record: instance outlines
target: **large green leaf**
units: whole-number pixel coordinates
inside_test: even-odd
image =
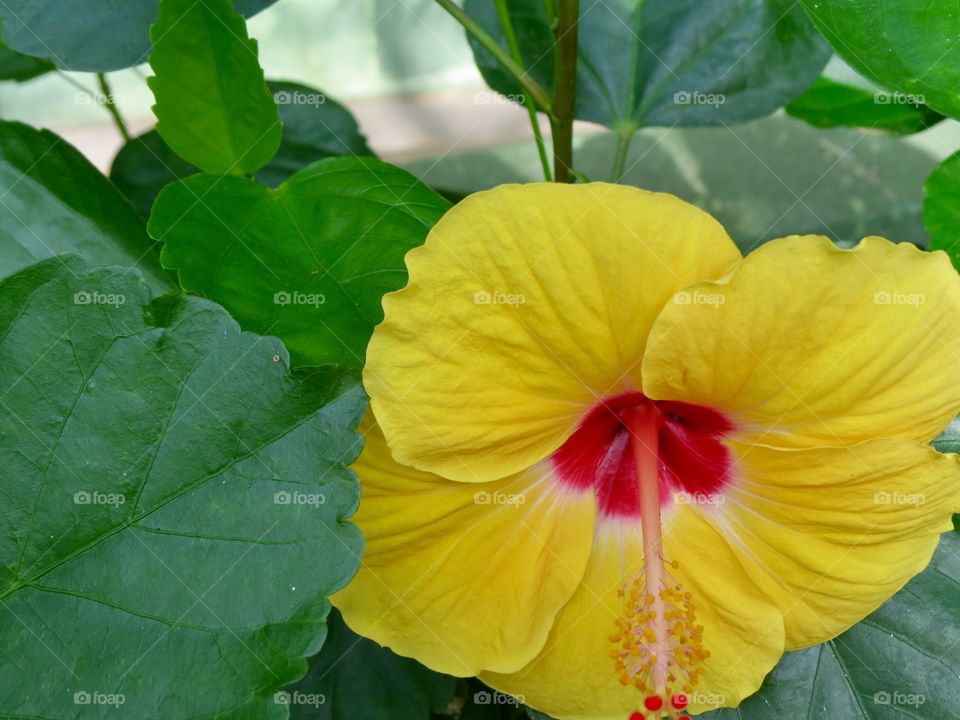
[[[960,418],[955,418],[932,443],[940,452],[949,453],[960,453]]]
[[[154,287],[172,287],[171,279],[160,268],[158,252],[146,233],[143,221],[120,193],[82,154],[61,138],[46,130],[36,130],[20,123],[0,122],[0,278],[40,259],[68,251],[80,253],[93,264],[117,264],[138,266]]]
[[[581,3],[576,117],[615,128],[685,125],[714,125],[748,120],[771,113],[804,91],[813,82],[829,58],[830,49],[792,0],[733,0],[707,3],[696,0],[624,0],[612,3]],[[520,43],[524,64],[532,77],[548,88],[552,88],[555,41],[543,0],[508,0],[509,13]],[[489,53],[471,39],[478,66],[491,88],[515,98],[523,91]],[[465,6],[469,13],[506,48],[494,3],[485,0],[467,0]]]
[[[344,155],[373,155],[354,117],[345,107],[316,89],[294,83],[271,81],[269,86],[278,104],[280,118],[283,124],[283,138],[277,154],[254,176],[264,184],[275,187],[301,168],[324,157]],[[198,172],[197,168],[175,154],[156,131],[150,131],[127,142],[115,158],[110,173],[111,179],[144,216],[148,216],[155,198],[164,186]]]
[[[160,0],[158,20],[150,29],[154,47],[150,55],[150,64],[156,75],[148,81],[156,99],[157,130],[169,146],[182,158],[205,172],[247,174],[259,169],[275,155],[281,139],[282,128],[277,109],[258,62],[257,43],[249,38],[243,17],[234,11],[229,0]]]
[[[956,266],[960,269],[960,153],[956,153],[944,161],[928,178],[924,187],[926,196],[923,213],[924,224],[931,235],[931,248],[942,249],[948,253]]]
[[[10,47],[22,53],[51,61],[63,69],[102,72],[133,66],[145,62],[150,49],[149,26],[156,18],[158,0],[30,0],[4,0],[0,5],[0,21],[3,25],[3,34]],[[277,0],[235,0],[234,4],[244,15],[251,16]]]
[[[152,236],[163,243],[162,262],[178,273],[181,286],[189,292],[198,291],[224,305],[245,329],[279,336],[291,350],[295,364],[315,365],[332,362],[350,367],[361,368],[372,327],[382,319],[381,296],[406,284],[405,252],[421,243],[450,204],[405,171],[370,158],[328,158],[303,169],[274,190],[246,178],[197,175],[166,187],[157,199],[148,226]]]
[[[329,596],[354,574],[363,545],[359,530],[346,521],[356,507],[360,489],[348,465],[362,444],[355,430],[367,404],[357,377],[326,368],[290,375],[287,352],[278,340],[241,332],[224,310],[206,300],[175,295],[153,298],[138,274],[126,268],[89,269],[74,255],[39,262],[0,283],[0,467],[4,468],[0,502],[0,693],[3,716],[60,719],[83,717],[285,719],[287,709],[274,701],[274,691],[301,676],[323,639]]]
[[[54,69],[53,65],[48,61],[19,53],[10,48],[0,39],[0,80],[10,80],[18,82],[23,82],[44,74]]]
[[[928,0],[922,3],[910,2],[889,2],[882,0],[845,0],[841,1],[801,0],[802,5],[839,55],[862,74],[880,84],[910,96],[910,100],[925,104],[946,115],[960,118],[960,4],[955,0]]]
[[[303,679],[287,689],[282,697],[289,705],[293,720],[428,720],[431,713],[444,711],[453,696],[455,679],[429,670],[412,659],[402,657],[351,631],[334,610],[328,619],[329,631],[322,652],[310,659],[310,669]]]
[[[767,720],[774,717],[808,720],[856,719],[861,720],[892,720],[896,718],[953,718],[960,707],[960,565],[960,537],[954,532],[945,534],[930,566],[872,615],[837,638],[823,645],[786,655],[765,682],[760,691],[743,702],[737,710],[720,710],[700,716],[710,720]]]
[[[844,84],[822,77],[802,95],[786,106],[787,113],[818,127],[836,127],[841,126],[883,130],[900,134],[908,134],[921,131],[943,120],[943,116],[923,105],[907,102],[905,97],[885,91],[876,91]]]

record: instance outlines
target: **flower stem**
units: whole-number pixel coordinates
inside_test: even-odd
[[[111,88],[104,73],[100,72],[97,77],[100,90],[104,98],[103,102],[107,110],[110,114],[117,128],[126,143],[131,140],[131,136],[127,128],[126,124],[115,103]]]
[[[545,89],[541,86],[511,57],[502,49],[497,41],[492,37],[461,8],[451,0],[434,0],[446,11],[471,35],[513,76],[523,89],[533,100],[537,107],[552,116],[554,111],[550,96]]]
[[[524,104],[527,110],[538,151],[545,179],[548,182],[553,180],[548,154],[544,142],[533,98],[529,94],[524,94]],[[496,7],[512,58],[518,65],[522,65],[522,57],[507,6],[506,0],[495,0]]]
[[[631,124],[617,128],[618,138],[610,181],[618,184],[623,178],[627,158],[631,141],[636,131],[636,127]]]
[[[568,183],[571,177],[573,162],[573,123],[576,104],[576,82],[578,51],[579,0],[557,0],[556,45],[554,115],[551,120],[554,150],[554,175],[556,182]]]

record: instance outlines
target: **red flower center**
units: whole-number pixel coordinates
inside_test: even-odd
[[[659,492],[661,506],[671,503],[676,493],[684,493],[677,498],[682,502],[708,502],[729,484],[732,461],[730,452],[721,440],[734,429],[734,424],[721,413],[708,407],[673,401],[653,401],[638,391],[606,398],[590,409],[574,433],[551,457],[553,468],[562,484],[580,491],[593,490],[596,494],[599,512],[604,516],[638,518],[641,513],[640,489],[637,482],[637,469],[631,447],[627,420],[641,409],[647,412],[653,407],[657,424]]]

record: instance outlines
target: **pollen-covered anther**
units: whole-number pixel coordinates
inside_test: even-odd
[[[703,644],[703,626],[696,624],[696,611],[692,594],[685,591],[668,573],[656,597],[647,591],[645,578],[641,572],[618,594],[623,602],[623,614],[615,620],[616,630],[608,639],[615,647],[609,651],[621,684],[627,686],[631,685],[646,693],[670,697],[675,693],[692,693],[700,678],[703,661],[710,657]]]

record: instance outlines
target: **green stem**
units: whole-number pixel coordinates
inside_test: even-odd
[[[611,173],[611,182],[618,183],[622,180],[625,170],[626,161],[631,141],[636,132],[636,127],[632,125],[627,125],[618,128],[618,134],[619,136],[616,148],[613,167]]]
[[[123,119],[115,103],[113,94],[108,82],[104,73],[100,72],[97,75],[100,90],[104,98],[103,102],[107,110],[110,114],[117,128],[126,143],[131,140],[131,136]]]
[[[553,109],[550,96],[543,87],[530,77],[526,71],[506,53],[494,39],[461,8],[451,0],[434,0],[466,29],[465,30],[477,40],[516,80],[527,94],[531,96],[537,107],[552,117]]]
[[[578,39],[579,0],[558,0],[556,35],[556,44],[554,116],[551,120],[553,134],[554,156],[554,174],[556,182],[569,182],[572,170],[573,123],[576,103],[576,79]]]
[[[548,154],[543,138],[534,101],[528,94],[524,94],[524,104],[527,110],[543,171],[545,180],[549,182],[553,180]],[[511,55],[515,62],[522,67],[522,57],[507,6],[506,0],[495,0],[495,4]]]

